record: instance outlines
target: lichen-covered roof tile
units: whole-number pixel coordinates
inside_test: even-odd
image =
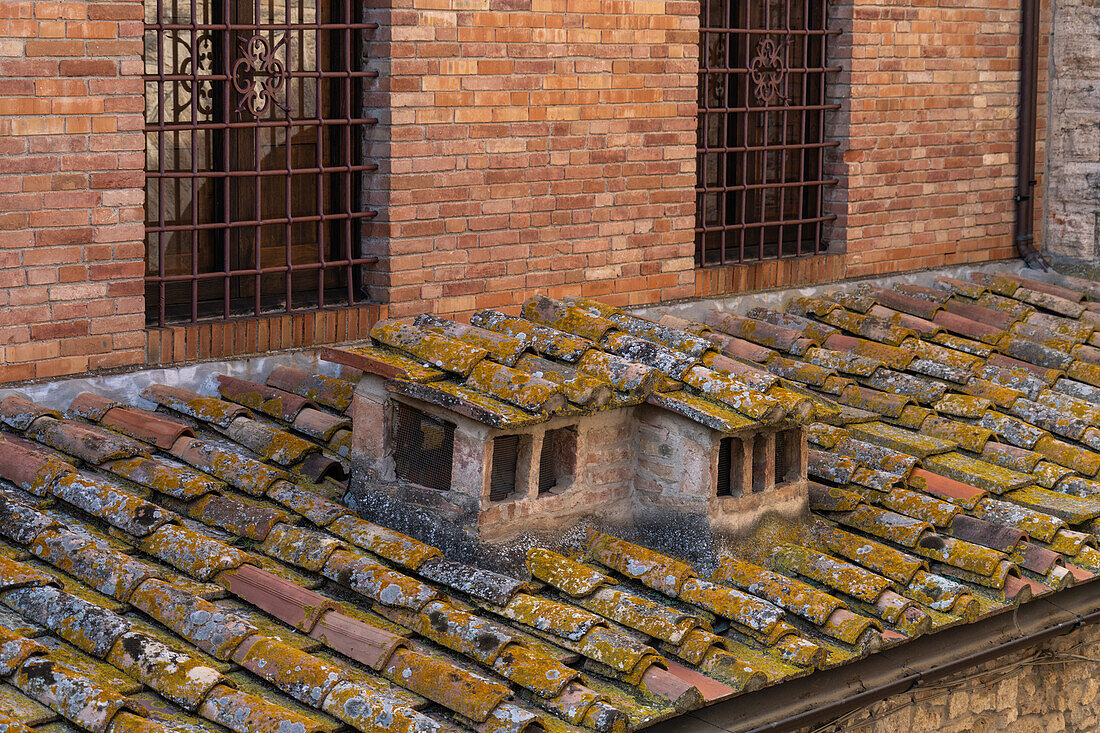
[[[824,624],[834,610],[845,607],[843,602],[806,584],[783,575],[735,558],[729,557],[723,559],[714,578],[734,585],[752,594],[761,596],[781,607],[818,625]]]
[[[242,551],[206,537],[180,525],[164,525],[140,541],[139,546],[142,550],[176,568],[193,578],[202,581],[210,580],[223,570],[230,570],[250,561],[248,554]]]
[[[416,570],[428,560],[443,555],[439,549],[387,528],[362,519],[348,513],[327,524],[328,531],[351,543],[410,570]]]
[[[557,359],[574,364],[587,351],[595,345],[592,340],[583,338],[521,318],[516,318],[494,310],[483,310],[474,314],[470,320],[473,325],[492,331],[511,335],[527,344],[528,348],[545,357]]]
[[[164,385],[153,385],[143,390],[141,397],[171,410],[203,422],[209,423],[218,427],[225,428],[238,417],[251,415],[249,411],[242,406],[211,397],[207,397],[195,392],[181,388]]]
[[[212,442],[193,438],[178,441],[172,448],[170,453],[180,460],[229,484],[251,495],[260,495],[277,480],[290,478],[288,474],[284,471],[243,455],[238,451],[227,450]],[[163,492],[185,500],[193,498],[199,494],[195,493],[196,489],[189,488],[186,495],[177,496],[170,491]],[[147,486],[142,480],[137,482]]]
[[[924,459],[934,455],[955,450],[957,442],[924,435],[880,422],[867,422],[848,425],[849,432],[857,439]]]
[[[429,314],[419,314],[415,320],[415,325],[422,329],[434,332],[485,350],[488,354],[488,358],[507,366],[513,366],[527,348],[525,340],[478,327],[458,323],[454,321]]]
[[[350,407],[355,384],[352,380],[312,373],[291,367],[281,365],[274,368],[265,381],[268,385],[315,401],[342,413]]]
[[[877,541],[865,538],[827,524],[817,524],[815,534],[830,551],[903,585],[909,584],[914,574],[926,566],[925,561]]]
[[[1060,529],[1066,528],[1063,520],[1052,515],[1014,503],[987,497],[977,504],[971,512],[978,517],[994,523],[1018,528],[1028,533],[1031,538],[1046,542],[1052,541]]]
[[[440,369],[466,377],[476,364],[488,356],[488,352],[482,348],[456,340],[435,332],[425,330],[408,323],[397,321],[383,321],[375,325],[371,330],[372,338],[385,345],[408,353],[420,360]]]
[[[1034,483],[1033,477],[956,452],[951,452],[923,458],[921,466],[928,470],[954,479],[972,486],[998,494],[1028,486]]]
[[[644,584],[649,587],[675,597],[684,581],[696,575],[694,571],[688,564],[610,535],[595,531],[591,536],[588,548],[589,555],[598,562]]]
[[[529,321],[575,335],[596,342],[600,342],[608,332],[618,328],[617,324],[585,308],[576,306],[544,296],[539,295],[527,300],[522,309],[522,316]]]
[[[558,411],[565,406],[566,399],[559,384],[519,370],[485,360],[474,367],[465,383],[466,386],[528,411],[550,413]]]
[[[733,433],[756,424],[755,421],[724,404],[708,398],[685,391],[678,391],[670,393],[653,393],[647,398],[648,402],[664,409],[681,415],[720,432]]]
[[[473,389],[446,381],[425,384],[399,379],[387,381],[386,388],[393,393],[407,396],[444,407],[456,413],[496,428],[516,428],[540,423],[548,419],[545,414],[529,412]]]
[[[1100,516],[1100,499],[1088,497],[1079,497],[1034,486],[1013,491],[1004,495],[1007,500],[1060,518],[1072,525],[1078,525]]]
[[[612,312],[605,316],[624,331],[636,337],[654,342],[668,348],[682,352],[694,358],[699,358],[711,347],[711,342],[700,336],[651,320],[620,312]],[[582,300],[576,302],[588,304],[593,301]]]

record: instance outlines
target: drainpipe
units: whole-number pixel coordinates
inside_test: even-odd
[[[1033,193],[1037,182],[1034,178],[1035,168],[1035,140],[1037,93],[1039,10],[1039,0],[1021,0],[1020,76],[1018,114],[1017,168],[1015,242],[1019,255],[1030,269],[1048,270],[1049,265],[1034,245],[1033,222],[1034,206]]]

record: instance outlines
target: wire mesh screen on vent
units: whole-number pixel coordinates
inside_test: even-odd
[[[520,436],[516,435],[495,437],[493,445],[492,467],[490,481],[490,501],[502,501],[515,493],[516,487],[516,472],[520,440]]]
[[[398,403],[394,409],[394,414],[392,443],[396,474],[399,479],[441,491],[450,490],[455,425],[405,405]]]

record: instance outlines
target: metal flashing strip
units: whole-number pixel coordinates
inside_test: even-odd
[[[782,733],[811,726],[991,660],[1100,621],[1100,585],[1089,582],[978,621],[931,634],[856,662],[741,696],[734,700],[697,710],[646,729],[654,733]]]

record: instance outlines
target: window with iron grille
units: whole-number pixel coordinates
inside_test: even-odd
[[[721,439],[719,447],[716,488],[716,495],[720,497],[727,496],[737,497],[742,495],[743,477],[742,457],[743,451],[741,440],[733,437],[726,437]]]
[[[455,424],[451,423],[401,403],[394,403],[391,440],[396,475],[398,479],[441,491],[449,490],[451,486]]]
[[[502,501],[511,497],[516,493],[517,483],[517,469],[520,446],[520,436],[516,435],[498,436],[493,441],[489,500],[495,502]]]
[[[575,471],[577,433],[571,427],[547,431],[544,435],[540,456],[538,494],[542,495],[563,487],[571,481]]]
[[[834,70],[826,64],[827,38],[837,32],[825,28],[825,0],[702,0],[701,15],[697,165],[696,259],[699,266],[732,264],[816,254],[824,250],[822,224],[835,218],[823,212],[823,188],[837,183],[823,174],[823,150],[837,143],[824,140],[825,111],[838,108],[825,102],[826,73]]]
[[[375,260],[360,253],[360,227],[374,213],[361,207],[360,177],[377,166],[360,160],[362,128],[377,121],[361,112],[362,84],[377,73],[361,69],[362,37],[377,27],[361,19],[362,3],[342,0],[145,0],[146,262],[147,321],[155,324],[311,309],[362,302],[362,268]]]

